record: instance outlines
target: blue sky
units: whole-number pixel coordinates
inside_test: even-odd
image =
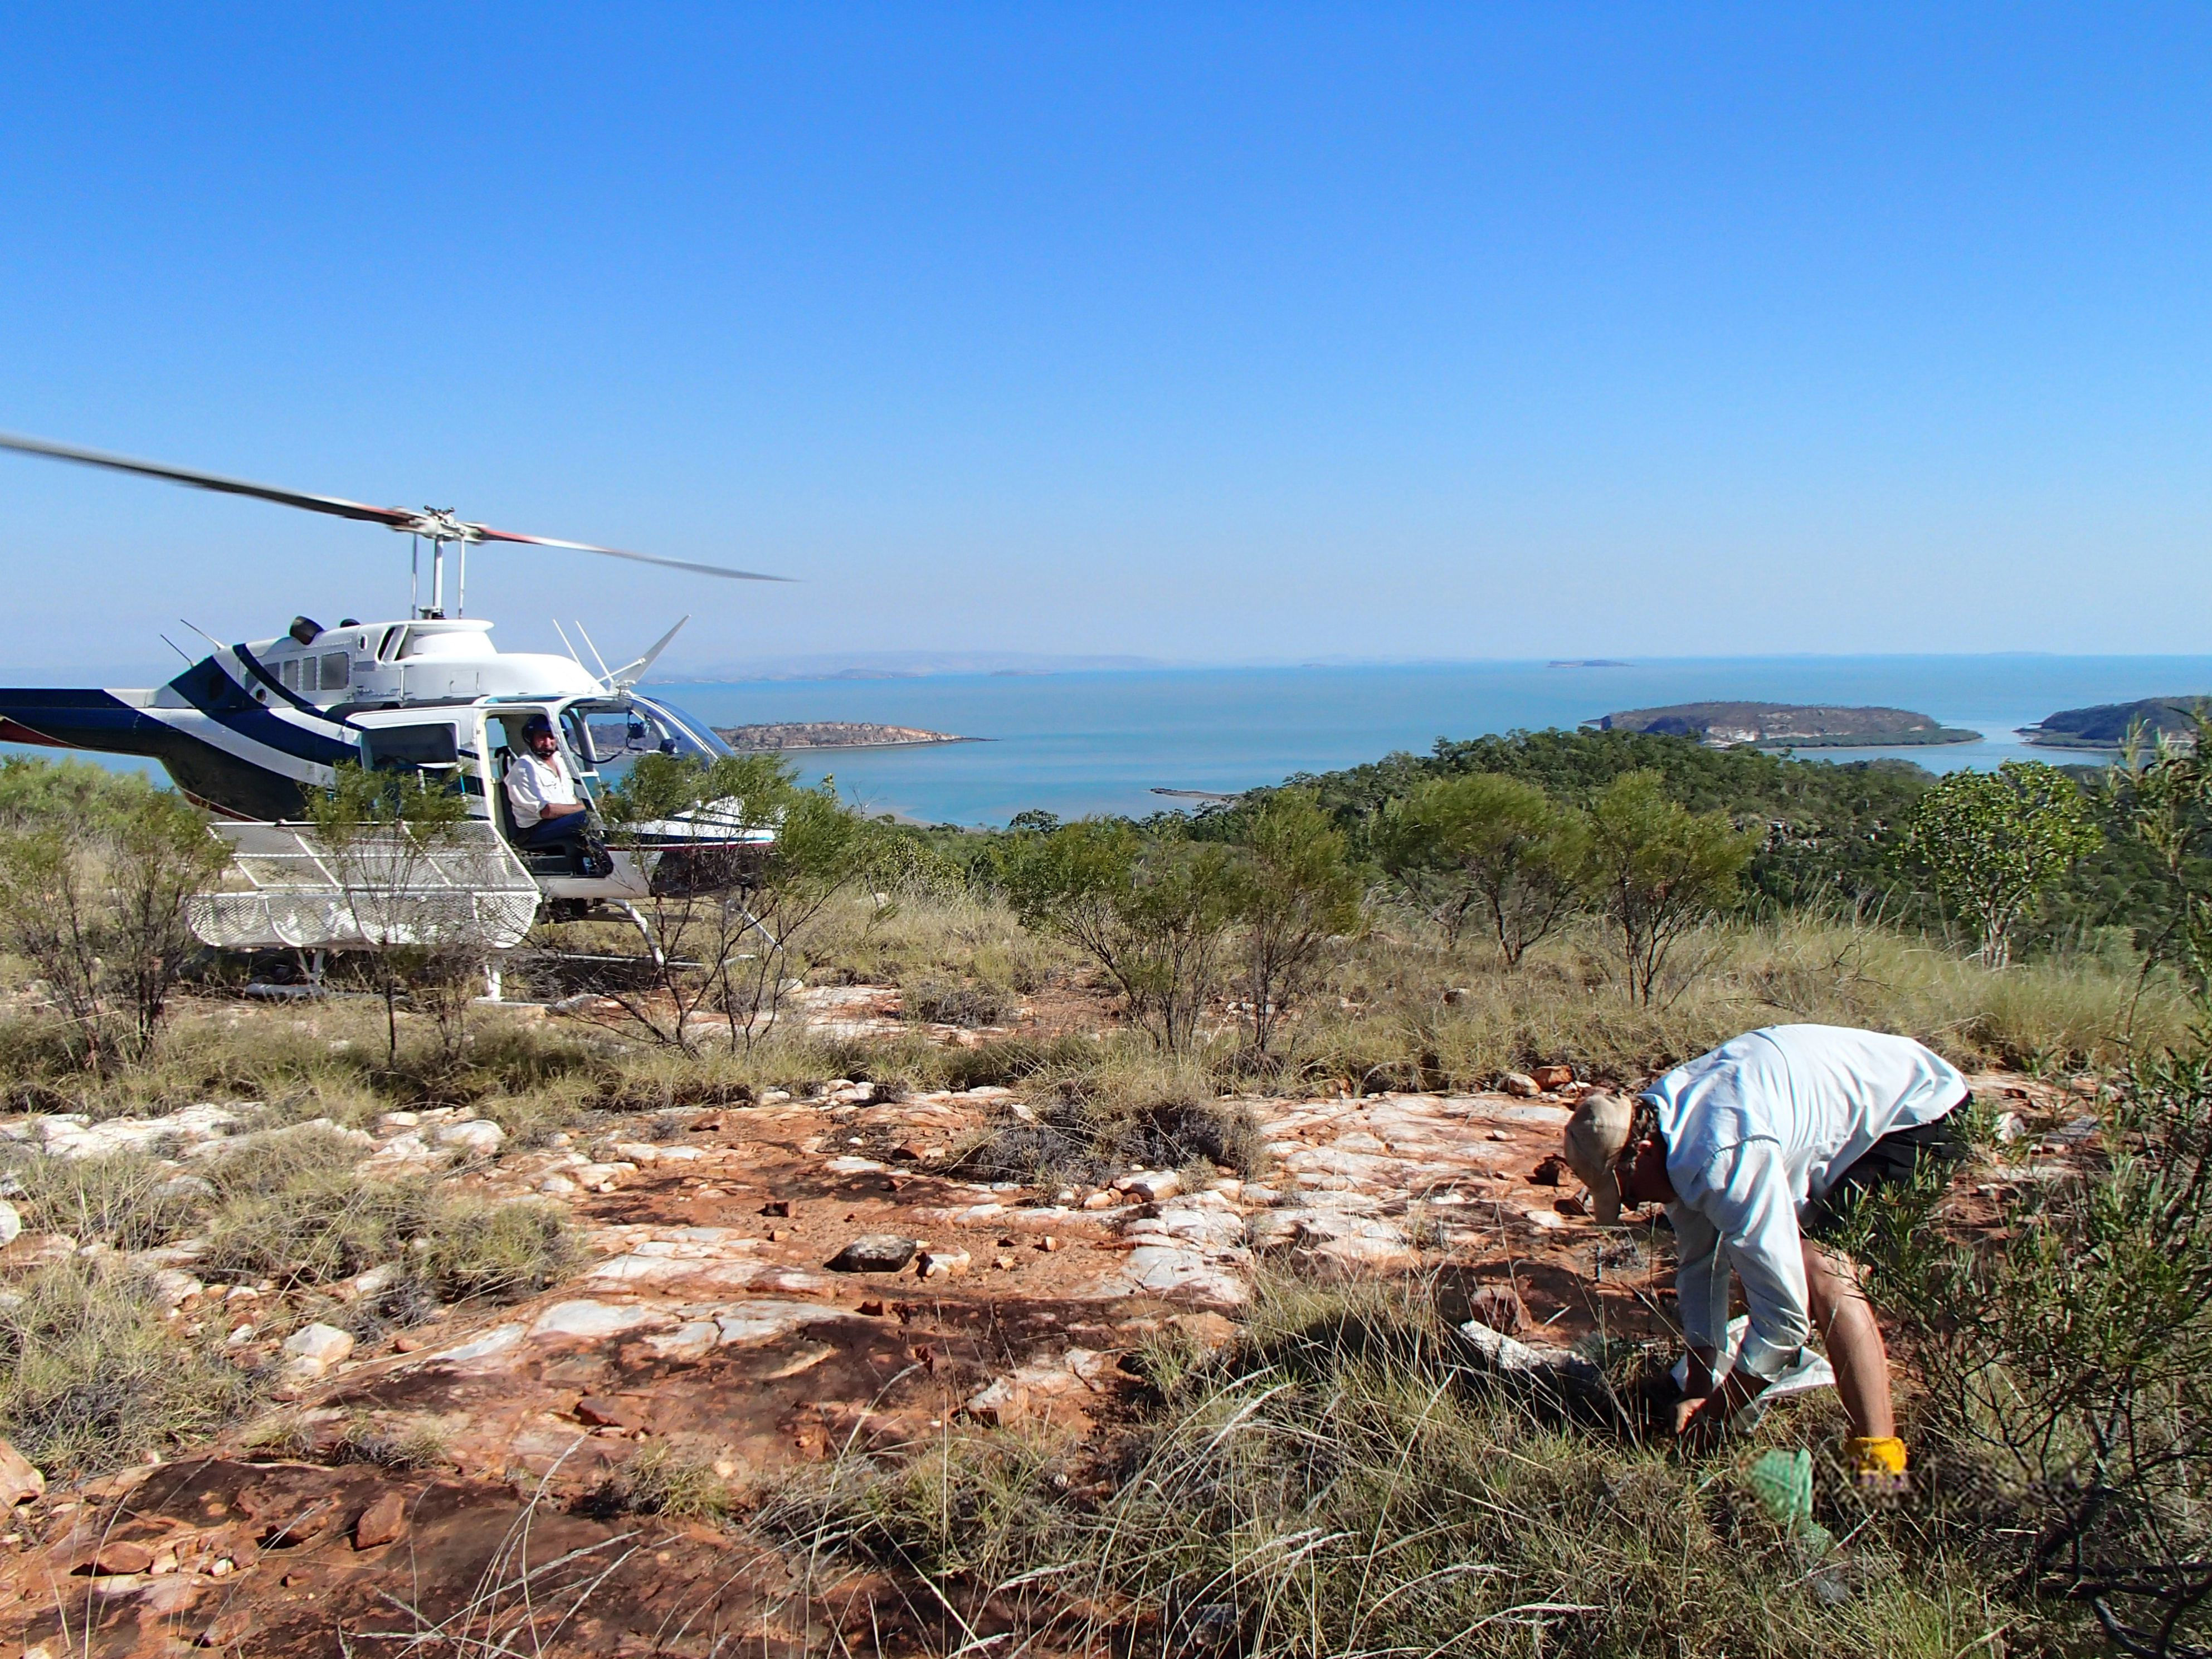
[[[550,616],[583,616],[611,653],[694,611],[673,666],[889,651],[1123,653],[1184,661],[1914,650],[2201,651],[2212,591],[2207,190],[2212,13],[2196,7],[1029,6],[12,8],[0,28],[0,427],[373,501],[448,505],[497,525],[800,575],[802,585],[741,587],[566,555],[479,554],[470,598],[512,649],[550,642]],[[228,639],[405,607],[405,543],[380,530],[33,461],[0,459],[0,551],[15,678],[162,661],[179,615]]]

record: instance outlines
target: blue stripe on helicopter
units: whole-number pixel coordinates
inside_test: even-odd
[[[336,740],[303,729],[270,712],[258,702],[211,657],[194,665],[170,683],[170,687],[203,714],[246,740],[306,763],[326,766],[360,761],[358,743]]]

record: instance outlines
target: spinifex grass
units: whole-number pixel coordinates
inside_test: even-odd
[[[1261,1303],[1243,1339],[1224,1355],[1179,1369],[1127,1443],[1102,1464],[1066,1444],[1006,1431],[950,1432],[899,1459],[848,1458],[789,1486],[761,1516],[809,1559],[840,1553],[896,1569],[916,1613],[939,1598],[945,1620],[974,1638],[986,1629],[1055,1650],[1300,1656],[1409,1655],[1958,1655],[2012,1617],[1939,1549],[1899,1550],[1881,1526],[1861,1525],[1843,1559],[1816,1562],[1743,1486],[1731,1458],[1694,1466],[1630,1439],[1555,1420],[1501,1394],[1415,1297],[1300,1291]]]

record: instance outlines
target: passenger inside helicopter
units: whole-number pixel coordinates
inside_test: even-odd
[[[589,805],[561,750],[560,741],[547,715],[532,713],[523,724],[521,747],[508,749],[502,784],[513,820],[512,841],[519,849],[565,854],[578,874],[600,873],[606,855],[592,837]]]
[[[539,713],[525,724],[524,750],[514,756],[504,781],[517,828],[517,842],[526,846],[550,845],[580,836],[587,818],[586,808],[561,755],[557,738],[549,718]]]

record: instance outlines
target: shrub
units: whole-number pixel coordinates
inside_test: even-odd
[[[2106,1132],[2110,1168],[2085,1180],[2021,1183],[1996,1236],[1948,1233],[1939,1226],[1942,1189],[1936,1182],[1862,1206],[1856,1250],[1869,1264],[1873,1296],[1905,1327],[1933,1445],[1965,1474],[1978,1542],[2021,1593],[2088,1606],[2128,1652],[2177,1654],[2212,1629],[2212,1571],[2203,1564],[2212,1551],[2212,1061],[2165,1060],[2138,1069]]]
[[[773,830],[774,840],[759,852],[661,856],[645,910],[654,971],[641,991],[607,988],[632,1024],[652,1042],[692,1053],[699,1045],[702,1014],[721,1017],[732,1054],[750,1048],[775,1026],[795,952],[841,894],[867,872],[887,832],[839,802],[833,787],[799,788],[790,763],[775,754],[749,754],[712,760],[654,755],[643,756],[604,802],[612,840],[633,837],[637,825],[684,813],[700,813],[732,830]]]
[[[1431,780],[1386,805],[1372,834],[1382,863],[1409,898],[1437,923],[1449,948],[1471,915],[1486,919],[1508,966],[1516,966],[1528,948],[1549,936],[1581,903],[1589,830],[1582,813],[1555,803],[1539,785],[1504,775],[1480,772]]]
[[[0,948],[26,960],[44,980],[74,1057],[95,1070],[144,1059],[154,1047],[179,968],[198,945],[185,923],[184,901],[212,883],[228,860],[224,848],[208,834],[204,816],[180,796],[138,778],[104,773],[94,768],[11,759],[0,763]]]
[[[1242,846],[1244,857],[1241,944],[1254,1052],[1264,1063],[1287,1006],[1304,995],[1322,969],[1332,945],[1359,925],[1360,884],[1348,860],[1346,838],[1307,790],[1274,791],[1245,815]]]
[[[2008,963],[2014,927],[2077,860],[2101,847],[2104,839],[2080,790],[2063,771],[2045,763],[2007,761],[1993,774],[1962,771],[1951,775],[1920,799],[1906,821],[1899,857],[1928,872],[1938,898],[1966,912],[1979,927],[1981,958],[1992,968]]]
[[[1219,987],[1226,960],[1228,937],[1245,907],[1245,884],[1230,848],[1176,836],[1149,836],[1123,821],[1089,820],[1038,835],[1018,837],[1006,854],[1003,876],[1009,898],[1025,923],[1053,933],[1093,959],[1121,990],[1131,1017],[1171,1054],[1188,1054],[1197,1043],[1200,1018]]]
[[[1667,796],[1657,773],[1638,772],[1621,775],[1598,794],[1590,809],[1587,879],[1620,940],[1631,994],[1648,1005],[1668,951],[1678,939],[1734,900],[1738,876],[1758,846],[1758,836],[1737,832],[1723,813],[1692,813]]]

